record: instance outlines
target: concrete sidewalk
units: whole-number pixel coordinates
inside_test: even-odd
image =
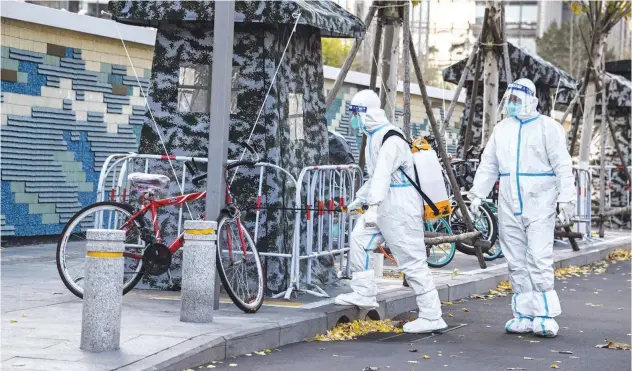
[[[267,301],[257,314],[246,315],[229,302],[223,303],[215,314],[215,323],[206,325],[181,323],[179,319],[180,302],[179,293],[148,290],[135,290],[124,296],[122,337],[120,351],[94,354],[79,350],[82,302],[66,290],[58,275],[55,264],[53,246],[6,248],[2,252],[2,341],[1,370],[180,370],[254,351],[278,347],[308,339],[333,327],[342,318],[353,320],[368,315],[353,308],[334,306],[333,299],[319,300],[304,294],[294,301]],[[475,257],[458,254],[448,266],[433,271],[442,301],[457,300],[475,293],[483,293],[507,278],[506,264],[502,258],[489,263],[487,269],[480,270]],[[630,233],[609,232],[606,239],[581,243],[581,251],[573,252],[569,246],[556,245],[555,266],[583,265],[605,258],[612,249],[621,247],[630,248]],[[402,286],[402,279],[380,279],[379,310],[369,315],[390,318],[416,307],[412,291]],[[345,285],[326,289],[332,296],[347,289]],[[457,267],[458,275],[452,274]]]

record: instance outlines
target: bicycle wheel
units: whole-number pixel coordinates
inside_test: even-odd
[[[430,248],[430,255],[427,259],[427,262],[430,267],[437,268],[442,267],[450,263],[454,257],[456,249],[454,241],[453,243],[446,243],[434,245]],[[452,234],[452,230],[448,222],[443,217],[437,220],[425,222],[425,230],[428,231]]]
[[[264,295],[264,284],[263,269],[257,249],[249,233],[239,219],[225,214],[220,217],[218,224],[217,257],[217,267],[222,284],[225,291],[236,306],[246,313],[255,313],[262,306]]]
[[[63,282],[68,289],[79,298],[83,298],[83,289],[82,284],[84,276],[86,257],[86,230],[91,229],[119,229],[132,216],[134,211],[132,205],[116,202],[106,201],[89,205],[75,214],[67,223],[58,241],[56,256],[56,260],[58,271]],[[142,255],[146,244],[141,237],[141,232],[144,226],[144,220],[139,216],[131,223],[126,236],[124,258],[124,275],[123,294],[127,293],[139,282],[143,275]]]
[[[470,213],[475,228],[482,233],[484,239],[492,244],[492,249],[496,242],[498,235],[498,227],[496,217],[488,206],[483,203],[480,207],[480,216],[475,216]],[[465,233],[467,229],[462,219],[460,209],[455,207],[451,216],[451,225],[452,229],[455,234]],[[464,254],[475,255],[475,247],[469,244],[462,242],[456,242],[456,249]],[[468,209],[470,204],[470,200],[464,200]],[[490,256],[492,250],[491,250],[484,254]]]

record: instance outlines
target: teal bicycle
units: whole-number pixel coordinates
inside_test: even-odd
[[[447,243],[434,245],[427,248],[427,262],[430,267],[437,268],[443,267],[450,263],[454,257],[457,248],[455,242]],[[450,224],[445,218],[438,218],[440,219],[425,222],[425,232],[438,232],[444,234],[453,234]]]

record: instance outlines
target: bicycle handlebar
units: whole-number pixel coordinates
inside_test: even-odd
[[[256,163],[252,161],[242,160],[244,161],[236,161],[225,166],[225,170],[227,171],[240,166],[244,166],[251,167],[255,165]],[[199,183],[207,177],[207,173],[204,173],[200,175],[195,177],[191,180],[192,184],[199,187]]]

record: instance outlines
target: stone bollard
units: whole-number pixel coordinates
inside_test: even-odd
[[[85,268],[85,276],[83,290],[83,305],[80,349],[92,352],[110,351],[119,349],[120,341],[121,313],[124,272],[124,260],[123,256],[125,235],[124,231],[117,230],[88,229],[87,234],[87,260]]]
[[[218,224],[214,221],[189,220],[184,222],[184,244],[182,268],[181,309],[181,322],[206,323],[213,321],[213,311],[216,270],[216,229]]]

